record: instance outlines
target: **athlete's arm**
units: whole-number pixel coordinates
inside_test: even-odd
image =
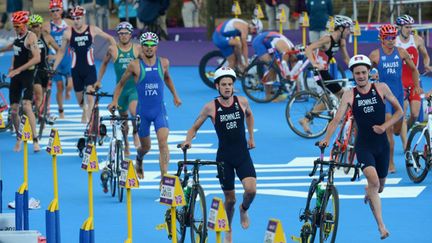
[[[385,122],[381,125],[377,125],[373,126],[373,129],[375,133],[381,134],[385,132],[387,128],[393,125],[400,120],[403,116],[403,111],[397,99],[393,94],[387,84],[383,83],[377,83],[377,88],[387,101],[391,104],[393,108],[396,112],[392,115],[390,119]]]
[[[425,44],[423,38],[419,37],[420,36],[415,36],[415,37],[417,44],[418,49],[420,54],[423,56],[423,60],[424,68],[426,72],[430,72],[432,71],[432,67],[430,65],[430,58],[426,49]]]
[[[238,97],[239,100],[242,105],[245,114],[246,120],[247,129],[249,134],[248,144],[248,148],[251,149],[255,148],[254,133],[254,117],[248,101],[246,98],[242,97]]]
[[[342,56],[344,61],[348,66],[349,64],[350,56],[349,56],[346,46],[346,41],[345,39],[341,39],[341,46]]]
[[[70,39],[71,33],[71,27],[68,27],[63,34],[61,47],[57,53],[55,59],[55,61],[53,65],[53,69],[56,70],[62,59],[66,51],[67,46],[69,46]]]
[[[370,59],[372,63],[372,67],[376,68],[378,67],[379,57],[379,51],[380,50],[376,49],[374,50],[370,53],[369,58]],[[376,74],[372,75],[371,76],[372,79],[378,80],[379,78],[379,74],[377,71]]]
[[[50,22],[44,22],[42,25],[42,29],[43,33],[50,34],[51,31]]]
[[[241,40],[241,44],[242,52],[245,63],[242,62],[243,65],[247,66],[248,64],[248,46],[247,41],[249,28],[247,23],[245,26],[245,24],[235,23],[236,27],[240,32],[241,34],[240,38]]]
[[[318,62],[313,52],[317,49],[322,49],[327,44],[330,42],[330,38],[329,36],[325,36],[307,46],[305,50],[305,54],[306,56],[314,67],[319,69],[323,69],[322,65]]]
[[[110,46],[108,49],[106,54],[103,59],[99,70],[98,77],[98,78],[95,84],[94,83],[95,88],[100,88],[102,79],[106,71],[106,69],[111,59],[115,60],[115,58],[113,56],[113,46]]]
[[[8,77],[12,77],[11,78],[20,73],[23,71],[27,70],[31,67],[39,63],[40,63],[41,59],[40,54],[40,50],[37,44],[37,38],[35,34],[31,32],[29,32],[28,36],[24,44],[31,52],[31,57],[26,63],[19,67],[17,67],[13,70],[10,71]]]
[[[52,47],[57,53],[60,49],[60,48],[57,43],[54,39],[50,34],[46,34],[45,32],[42,32],[42,34],[48,45],[48,46]]]
[[[402,58],[411,70],[412,72],[412,79],[414,83],[415,87],[414,88],[414,93],[417,94],[421,94],[422,92],[422,90],[420,86],[419,77],[419,73],[417,69],[417,68],[412,60],[410,55],[409,54],[405,49],[401,48],[398,47],[398,50]]]
[[[339,123],[345,114],[348,108],[348,107],[352,105],[351,102],[353,99],[353,90],[351,89],[349,90],[344,92],[339,106],[334,118],[332,119],[327,128],[327,131],[323,140],[320,141],[320,145],[323,146],[327,146],[329,145],[329,141],[338,126]]]
[[[116,43],[114,38],[110,35],[109,35],[100,29],[99,27],[91,25],[90,27],[91,31],[91,33],[94,33],[94,36],[98,35],[100,36],[109,42],[111,46],[116,46]]]
[[[7,45],[1,48],[0,47],[0,52],[4,52],[9,51],[13,49],[13,43],[11,43]]]
[[[169,89],[173,96],[175,106],[180,106],[182,102],[178,96],[172,80],[169,73],[168,68],[169,70],[169,60],[165,58],[161,58],[162,68],[163,66],[164,77],[164,81],[166,85]]]
[[[136,81],[139,74],[139,67],[138,62],[137,60],[133,60],[128,66],[115,88],[112,102],[108,105],[108,110],[111,111],[111,109],[117,109],[118,105],[118,100],[122,90],[126,83],[126,82],[130,77],[132,74],[135,78]]]
[[[190,148],[192,139],[195,137],[197,132],[208,117],[212,117],[212,114],[214,114],[214,102],[208,102],[203,108],[192,126],[188,131],[187,134],[186,138],[182,145],[184,148],[187,144]]]

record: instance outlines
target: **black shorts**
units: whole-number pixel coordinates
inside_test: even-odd
[[[338,83],[333,83],[329,84],[325,84],[326,88],[328,89],[334,94],[338,93],[342,88]],[[324,81],[327,80],[333,80],[333,78],[328,71],[329,70],[319,70],[320,74]],[[322,86],[321,82],[318,82],[318,85],[322,87]]]
[[[22,93],[24,92],[23,99],[24,100],[33,100],[33,88],[34,70],[26,70],[11,78],[9,93],[10,104],[19,104],[20,102]]]
[[[73,68],[71,74],[72,72],[73,85],[75,93],[76,92],[80,92],[84,91],[84,88],[89,85],[93,85],[96,81],[97,80],[96,69],[94,65],[89,67],[82,70],[77,68]]]
[[[363,163],[362,170],[369,166],[373,166],[376,170],[379,178],[381,179],[386,177],[388,173],[389,161],[389,152],[390,150],[388,142],[383,142],[376,146],[371,146],[367,148],[366,147],[358,146],[355,147],[355,151],[358,163]]]
[[[256,172],[251,158],[249,154],[240,157],[238,156],[232,156],[228,159],[224,158],[221,156],[217,156],[217,161],[224,162],[224,175],[225,179],[222,178],[221,173],[219,173],[219,180],[222,190],[227,191],[234,190],[235,186],[235,172],[240,181],[247,177],[252,177],[256,178]]]
[[[42,70],[36,70],[34,76],[34,84],[40,84],[43,88],[47,88],[49,78],[47,72]]]

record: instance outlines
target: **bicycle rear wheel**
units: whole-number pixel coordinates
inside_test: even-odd
[[[123,199],[124,188],[120,186],[119,179],[120,179],[121,171],[121,164],[123,160],[123,145],[121,140],[117,140],[116,143],[116,178],[118,199],[121,203]]]
[[[12,124],[11,115],[11,108],[9,102],[9,88],[10,84],[8,83],[0,83],[0,114],[2,117],[2,121],[4,125],[0,126],[0,132],[6,131],[6,130],[11,128]]]
[[[247,96],[252,100],[259,103],[266,103],[271,101],[275,99],[280,93],[280,85],[282,85],[281,81],[271,80],[266,80],[266,82],[262,82],[267,74],[272,68],[267,63],[263,62],[257,61],[246,68],[244,75],[241,79],[242,85],[243,90]],[[280,79],[280,77],[276,76],[276,79]]]
[[[226,58],[223,56],[222,52],[218,50],[214,50],[204,55],[199,64],[199,74],[203,82],[209,87],[215,89],[214,80],[214,74],[217,69],[223,66],[228,66],[228,62]]]
[[[426,129],[422,138],[421,136],[423,131],[426,126],[421,124],[413,127],[409,135],[405,155],[405,163],[408,175],[411,180],[415,183],[419,183],[423,181],[428,173],[429,167],[429,161],[431,156],[430,152],[429,131]]]
[[[305,138],[315,138],[320,136],[324,134],[331,119],[333,118],[332,113],[330,106],[323,95],[321,96],[315,92],[307,91],[301,91],[293,95],[288,102],[286,108],[286,116],[287,122],[290,128],[298,135]],[[309,130],[304,129],[301,122],[305,121],[309,121]]]
[[[354,121],[352,121],[351,127],[351,131],[349,132],[348,143],[346,148],[345,149],[345,154],[346,152],[344,164],[352,165],[354,163],[355,153],[355,149],[354,149],[357,130],[355,126]],[[348,174],[351,168],[349,167],[343,167],[345,174]]]
[[[191,242],[198,243],[205,243],[207,238],[207,216],[205,196],[203,188],[199,185],[194,185],[195,188],[192,192],[190,207],[190,232]]]
[[[329,242],[334,243],[336,239],[337,230],[338,226],[339,210],[339,199],[337,189],[332,185],[327,188],[325,193],[322,199],[322,204],[320,216],[320,241],[321,243],[325,242]]]

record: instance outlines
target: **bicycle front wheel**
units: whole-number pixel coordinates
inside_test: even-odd
[[[309,91],[301,91],[293,95],[288,102],[286,108],[286,119],[289,126],[292,130],[294,132],[298,135],[305,138],[315,138],[324,134],[330,121],[333,117],[331,108],[324,96],[321,96],[317,93]]]
[[[11,108],[9,102],[9,83],[0,83],[0,112],[2,123],[0,127],[0,132],[6,131],[7,129],[11,128],[12,124],[11,113]]]
[[[280,93],[280,88],[281,82],[274,80],[269,80],[268,74],[271,68],[267,63],[258,61],[250,65],[246,70],[241,80],[243,90],[247,96],[247,97],[256,102],[261,103],[266,103],[271,101],[275,99]]]
[[[117,190],[118,198],[119,202],[122,202],[123,198],[123,196],[124,188],[120,186],[119,179],[120,179],[121,171],[121,164],[123,160],[123,145],[121,140],[117,140],[116,143],[116,174],[117,186]]]
[[[325,193],[322,199],[322,204],[320,216],[320,241],[321,243],[325,242],[329,242],[334,243],[336,239],[337,230],[338,226],[339,210],[339,199],[337,189],[332,185],[327,188]]]
[[[218,50],[214,50],[204,55],[199,64],[199,74],[203,82],[209,87],[215,89],[214,80],[214,74],[216,70],[223,66],[228,66],[228,62],[226,58],[223,56],[222,52]]]
[[[409,135],[405,155],[405,163],[407,171],[409,177],[414,183],[418,183],[422,182],[425,178],[427,174],[429,169],[428,162],[431,156],[430,152],[429,131],[425,129],[425,125],[420,124],[413,127]],[[424,133],[422,137],[422,135],[424,129]]]
[[[190,206],[190,232],[191,242],[198,243],[205,243],[207,238],[207,217],[205,196],[203,188],[199,185],[195,185],[195,190],[193,190],[192,195]]]

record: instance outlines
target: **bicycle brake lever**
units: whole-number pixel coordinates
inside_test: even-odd
[[[318,159],[314,161],[314,166],[312,170],[309,174],[310,178],[311,177],[316,173],[317,167],[317,163]]]

